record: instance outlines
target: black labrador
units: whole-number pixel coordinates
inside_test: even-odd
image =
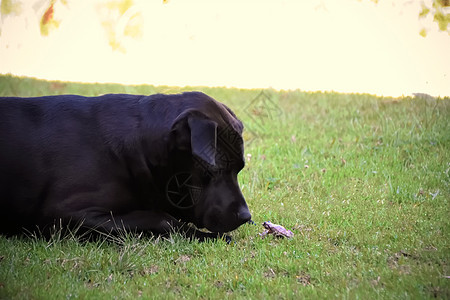
[[[122,229],[159,235],[178,230],[199,239],[212,238],[233,230],[252,218],[238,184],[237,175],[244,166],[242,124],[227,106],[200,92],[189,92],[175,95],[158,94],[149,96],[121,94],[110,94],[97,97],[86,97],[71,95],[50,96],[31,98],[6,97],[0,99],[0,233],[15,234],[25,230],[34,231],[37,227],[42,232],[51,227],[76,225],[96,232],[117,234]],[[189,224],[208,229],[209,233],[194,229]]]

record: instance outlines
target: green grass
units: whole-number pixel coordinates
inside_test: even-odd
[[[450,156],[450,99],[384,98],[367,95],[264,90],[271,103],[249,106],[261,91],[218,88],[190,87],[185,88],[49,82],[6,76],[0,76],[0,96],[33,96],[69,93],[92,95],[107,93],[126,93],[149,94],[157,92],[173,93],[183,90],[200,90],[229,105],[243,121],[247,128],[244,136],[247,142],[246,153],[252,157],[238,177],[257,226],[244,225],[233,233],[233,242],[229,245],[221,241],[201,243],[189,242],[177,235],[168,240],[124,236],[116,242],[79,242],[74,238],[62,238],[57,235],[49,241],[38,238],[0,238],[0,298],[15,299],[48,299],[81,298],[101,299],[142,297],[159,299],[202,298],[210,299],[289,298],[407,299],[450,298],[449,242]],[[281,224],[293,230],[295,237],[291,240],[258,237],[263,228],[258,224],[267,220]],[[268,112],[265,107],[276,107],[275,113]]]

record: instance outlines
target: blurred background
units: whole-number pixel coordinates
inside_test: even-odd
[[[104,82],[182,86],[210,86],[252,88],[299,89],[305,91],[331,91],[396,96],[424,93],[434,96],[450,96],[450,64],[449,1],[437,0],[422,1],[390,0],[317,0],[301,1],[279,0],[237,1],[199,0],[185,1],[179,0],[159,1],[137,0],[1,0],[0,73],[36,77],[42,79],[84,82]]]

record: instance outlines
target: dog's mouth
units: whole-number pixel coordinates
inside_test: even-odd
[[[203,227],[210,232],[218,233],[220,234],[227,233],[233,231],[238,228],[241,224],[237,225],[238,224],[219,224],[218,222],[214,222],[211,224],[206,224],[205,226],[201,226]]]
[[[199,226],[199,224],[191,223],[187,223],[187,225],[194,229],[204,233],[214,234],[220,236],[225,234],[228,232],[220,231],[212,231],[207,228],[203,226]]]

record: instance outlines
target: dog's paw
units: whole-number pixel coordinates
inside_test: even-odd
[[[232,237],[228,235],[224,234],[222,237],[222,238],[227,244],[231,244],[232,240]]]

